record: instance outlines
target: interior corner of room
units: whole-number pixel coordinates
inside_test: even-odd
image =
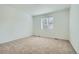
[[[33,36],[43,37],[48,38],[53,38],[61,40],[68,40],[71,44],[74,49],[75,49],[76,53],[79,53],[79,5],[73,5],[75,4],[70,5],[64,4],[57,5],[49,4],[41,5],[43,4],[38,5],[40,4],[34,5],[36,4],[32,5],[31,4],[29,5],[30,4],[23,5],[19,4],[21,5],[8,5],[8,4],[6,5],[2,4],[4,5],[0,5],[0,44],[1,44],[11,41],[18,39],[18,40],[22,38]],[[53,29],[51,30],[44,28],[45,29],[41,29],[41,18],[48,17],[45,19],[49,19],[47,18],[49,17],[52,16],[54,20],[53,21]]]

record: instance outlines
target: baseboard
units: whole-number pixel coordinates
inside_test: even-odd
[[[69,40],[70,43],[77,55],[78,54],[79,54],[73,44],[71,40]]]
[[[26,38],[27,39],[33,36],[31,35],[27,37],[25,37],[17,38],[13,40],[8,41],[0,43],[1,44],[2,44],[14,41]]]
[[[61,40],[67,40],[65,39],[54,37],[49,37],[43,36],[35,35],[31,35],[34,36],[46,38],[52,39]],[[68,39],[67,41],[69,41]]]

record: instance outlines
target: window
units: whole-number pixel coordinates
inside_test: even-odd
[[[53,28],[53,17],[52,16],[48,16],[46,17],[42,17],[41,20],[41,27],[42,31],[44,29],[52,30]]]

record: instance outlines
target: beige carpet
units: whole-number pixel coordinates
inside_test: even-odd
[[[20,39],[9,42],[2,44],[0,44],[0,53],[8,54],[12,54],[10,53],[15,54],[26,54],[24,53],[29,54],[71,54],[75,53],[75,52],[70,43],[68,42],[70,41],[64,40],[59,40],[46,38],[40,37],[36,37],[32,36],[32,37]]]

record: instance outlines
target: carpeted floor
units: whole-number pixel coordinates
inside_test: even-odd
[[[9,42],[2,44],[0,44],[0,53],[7,54],[74,54],[75,52],[73,48],[69,42],[70,41],[64,40],[50,39],[49,38],[37,37],[32,36],[32,37],[20,39]]]

